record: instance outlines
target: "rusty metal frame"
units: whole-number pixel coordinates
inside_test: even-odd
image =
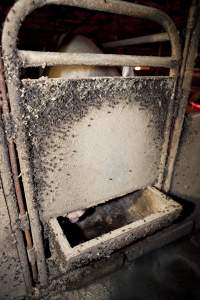
[[[23,127],[21,123],[21,115],[19,103],[20,99],[20,68],[23,67],[44,65],[65,64],[71,64],[72,60],[72,56],[67,54],[49,53],[22,51],[17,51],[17,39],[19,30],[24,19],[37,8],[52,4],[57,5],[65,5],[79,7],[87,9],[138,17],[157,22],[164,28],[168,34],[171,43],[172,53],[171,57],[164,58],[158,57],[128,56],[124,55],[120,56],[116,55],[92,54],[80,54],[79,57],[74,56],[74,63],[78,64],[107,65],[127,65],[134,66],[138,64],[142,65],[145,60],[145,65],[158,66],[166,67],[171,69],[170,75],[177,76],[181,57],[181,53],[178,32],[172,20],[163,12],[157,9],[135,4],[113,0],[22,0],[18,0],[10,11],[6,19],[3,30],[2,41],[3,56],[6,73],[6,77],[11,111],[14,122],[17,127],[16,143],[27,205],[30,221],[31,229],[35,251],[36,251],[37,265],[40,283],[46,286],[47,282],[47,271],[44,252],[44,247],[41,232],[41,227],[38,210],[35,203],[34,192],[31,170],[29,159],[28,146],[26,143],[26,135]],[[162,168],[164,166],[166,157],[165,152],[161,159]],[[168,143],[168,135],[166,131],[164,149]],[[173,108],[173,104],[169,110],[169,115]],[[167,126],[169,127],[170,123],[168,120]]]
[[[33,245],[31,234],[29,226],[28,216],[26,211],[20,183],[18,166],[17,163],[17,159],[15,151],[15,147],[14,142],[12,138],[7,137],[8,157],[12,174],[12,177],[15,189],[15,194],[17,202],[17,204],[19,212],[19,217],[18,215],[19,220],[26,220],[25,225],[24,223],[23,229],[27,245],[27,251],[29,254],[29,252],[34,250]],[[4,119],[4,123],[6,124],[10,118],[10,115],[8,102],[6,90],[6,87],[3,75],[3,65],[1,57],[0,60],[0,78],[1,88],[0,86],[2,101],[2,112]],[[30,261],[32,272],[32,274],[34,281],[37,281],[37,269],[34,261]],[[2,182],[4,182],[4,174],[5,170],[2,175]]]
[[[13,236],[16,243],[17,250],[21,265],[25,284],[27,291],[30,289],[32,284],[27,255],[25,248],[23,237],[22,233],[19,227],[17,226],[16,221],[19,218],[17,205],[16,198],[12,177],[9,160],[9,156],[7,146],[4,130],[2,125],[3,125],[2,115],[0,118],[0,174],[0,179],[2,186],[3,191],[5,198],[10,220],[10,224]]]
[[[189,11],[185,41],[183,53],[183,58],[180,71],[180,77],[177,86],[176,100],[179,104],[173,128],[172,129],[172,135],[169,147],[169,153],[168,158],[166,164],[166,175],[164,179],[163,186],[163,190],[167,192],[170,190],[171,186],[176,158],[180,139],[182,131],[185,114],[187,104],[191,86],[193,73],[192,71],[195,63],[195,60],[198,54],[198,50],[200,31],[200,0],[193,0]]]

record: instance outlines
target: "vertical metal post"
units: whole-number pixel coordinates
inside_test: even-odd
[[[28,217],[25,209],[23,195],[22,197],[22,192],[19,178],[19,174],[16,154],[14,142],[12,138],[11,136],[11,138],[7,138],[8,152],[11,170],[15,189],[15,193],[18,207],[19,211],[19,219],[27,219],[27,223],[25,227],[23,228],[27,245],[28,256],[30,252],[34,252],[32,239],[28,222]],[[3,74],[3,64],[1,58],[0,59],[0,79],[1,85],[0,87],[2,99],[2,110],[5,122],[10,119],[10,113],[7,95],[6,94],[6,88],[4,79]],[[37,281],[37,272],[36,263],[34,260],[30,260],[31,268],[34,281]]]
[[[171,183],[173,175],[174,167],[178,148],[183,125],[185,113],[186,108],[190,91],[192,79],[192,72],[194,65],[198,52],[198,48],[200,33],[200,0],[194,0],[190,8],[189,12],[185,42],[183,56],[180,73],[180,77],[178,83],[176,95],[176,100],[179,103],[175,121],[172,130],[172,135],[168,151],[169,154],[166,166],[166,176],[163,185],[163,190],[167,193],[170,189]]]
[[[26,252],[22,233],[18,226],[17,227],[16,221],[19,217],[15,194],[10,167],[8,155],[8,151],[6,141],[4,134],[3,123],[1,116],[0,118],[0,179],[2,186],[3,190],[9,215],[11,228],[13,235],[16,241],[16,246],[18,253],[22,269],[25,284],[28,292],[32,285],[31,278],[28,261]],[[0,81],[1,83],[1,78]]]

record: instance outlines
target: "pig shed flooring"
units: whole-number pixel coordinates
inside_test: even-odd
[[[57,299],[80,300],[152,300],[200,300],[200,231],[194,235],[190,235],[181,239],[162,248],[152,252],[131,262],[126,259],[122,268],[115,272],[96,281],[89,285],[77,290],[73,290],[59,295],[55,293],[51,298],[49,295],[41,299]]]

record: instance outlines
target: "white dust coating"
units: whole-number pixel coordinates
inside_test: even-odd
[[[52,193],[48,196],[52,198],[42,203],[44,213],[43,217],[47,218],[53,216],[66,214],[75,210],[87,208],[128,193],[154,183],[157,177],[160,157],[160,144],[152,141],[159,139],[158,134],[158,130],[153,126],[149,125],[152,120],[152,114],[146,110],[141,111],[136,103],[132,104],[126,104],[121,102],[117,105],[113,109],[104,104],[100,111],[93,107],[86,117],[73,125],[73,129],[68,137],[61,143],[60,153],[62,153],[63,159],[59,164],[59,168],[55,168],[53,173],[48,171],[47,175],[49,182],[54,182],[52,186]],[[59,143],[59,135],[53,141]],[[48,156],[50,160],[53,153]]]

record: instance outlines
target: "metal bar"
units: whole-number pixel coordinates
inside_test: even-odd
[[[41,226],[40,222],[34,194],[33,177],[31,173],[31,168],[30,163],[28,157],[29,157],[28,146],[26,143],[26,135],[23,126],[20,121],[21,117],[20,109],[17,103],[18,103],[19,99],[16,104],[14,100],[12,103],[11,108],[13,122],[14,122],[17,129],[17,134],[15,138],[20,167],[26,200],[26,204],[27,206],[32,235],[34,247],[36,255],[38,274],[39,280],[42,285],[47,285],[47,274],[43,242],[41,232]],[[8,87],[9,99],[17,99],[19,95],[16,89],[16,83],[15,81],[9,82]],[[15,72],[15,76],[18,77],[16,74],[19,74]],[[19,86],[18,82],[17,86]]]
[[[165,180],[163,184],[163,190],[167,192],[170,190],[172,180],[173,176],[175,162],[182,130],[186,108],[188,101],[192,80],[192,74],[191,70],[193,69],[196,57],[197,57],[199,40],[200,32],[200,1],[193,1],[193,2],[190,8],[188,19],[186,35],[183,55],[183,59],[180,74],[180,78],[178,84],[177,99],[180,103],[173,128],[171,141],[169,147],[169,152],[168,159],[166,167],[167,172]]]
[[[19,175],[17,161],[15,148],[13,139],[8,139],[7,141],[8,149],[8,153],[12,175],[13,181],[14,182],[16,198],[19,210],[20,217],[26,214],[26,212],[24,204],[24,200],[22,194],[21,187],[19,179]],[[0,90],[1,88],[2,105],[2,109],[4,118],[8,119],[10,114],[8,101],[6,93],[6,89],[5,82],[3,76],[3,66],[1,58],[0,59],[0,79],[1,85]],[[27,249],[28,251],[33,248],[33,244],[31,234],[29,228],[25,227],[24,230],[25,237],[27,244]],[[32,273],[34,281],[36,282],[37,280],[37,269],[35,264],[31,264]]]
[[[16,221],[18,218],[18,210],[17,205],[15,200],[16,198],[13,185],[12,176],[10,171],[10,167],[7,148],[6,141],[4,134],[4,131],[2,125],[2,120],[0,120],[1,123],[0,128],[0,181],[1,181],[4,194],[6,203],[8,210],[12,232],[16,240],[16,245],[24,278],[24,281],[26,286],[27,292],[30,290],[32,284],[27,255],[25,248],[23,236],[21,231],[16,225]]]
[[[16,196],[17,201],[19,209],[19,217],[26,215],[26,211],[24,206],[24,202],[21,189],[19,178],[19,174],[18,169],[16,156],[14,144],[12,140],[11,140],[9,141],[8,142],[8,150],[10,161],[11,168],[12,174],[13,179],[15,188]],[[34,248],[31,235],[30,229],[26,226],[24,229],[25,238],[27,243],[27,251],[29,251],[33,249]],[[34,281],[37,282],[38,274],[36,265],[34,261],[30,261],[33,278]]]
[[[102,46],[105,48],[109,48],[125,46],[137,45],[138,44],[153,43],[160,42],[169,41],[169,37],[168,33],[156,33],[158,34],[154,34],[143,36],[127,39],[120,40],[103,43]]]
[[[20,166],[29,216],[34,245],[36,252],[40,283],[46,286],[47,282],[47,274],[43,242],[41,232],[41,226],[38,211],[35,202],[35,198],[33,180],[29,158],[29,151],[23,126],[20,121],[21,119],[21,113],[19,104],[20,100],[20,60],[17,56],[17,42],[19,30],[24,19],[37,8],[50,4],[74,6],[89,9],[143,18],[159,23],[165,29],[169,36],[172,50],[172,56],[174,60],[179,61],[181,56],[179,37],[176,27],[171,19],[163,12],[157,9],[152,8],[136,4],[132,4],[124,1],[106,0],[19,0],[14,5],[7,17],[4,26],[2,36],[2,42],[3,56],[6,73],[6,77],[8,89],[11,111],[13,119],[17,127],[17,131],[16,142]],[[178,71],[178,67],[171,69],[172,73],[176,75]]]
[[[63,5],[73,6],[80,7],[93,10],[105,11],[106,12],[138,17],[147,19],[159,23],[162,27],[166,29],[171,43],[172,49],[172,57],[178,61],[180,60],[181,56],[181,52],[178,32],[173,22],[170,17],[163,12],[157,9],[136,4],[132,4],[124,1],[108,0],[107,1],[101,0],[42,0],[44,1],[38,0],[33,1],[31,0],[22,0],[17,2],[11,10],[5,23],[2,38],[2,44],[8,46],[5,50],[7,55],[13,54],[13,50],[16,49],[16,44],[18,33],[21,23],[25,18],[29,14],[35,9],[43,6],[48,4]]]
[[[160,67],[173,68],[177,66],[177,62],[170,57],[143,56],[120,55],[108,54],[79,53],[64,53],[50,52],[28,51],[18,51],[18,57],[20,58],[23,67],[37,67],[41,66],[68,65],[86,65],[109,66],[151,66]]]

